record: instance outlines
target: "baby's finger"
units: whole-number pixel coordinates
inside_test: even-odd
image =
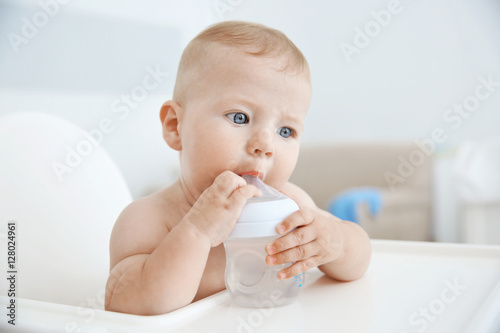
[[[318,266],[316,255],[305,260],[299,261],[288,267],[282,270],[278,273],[278,278],[282,280],[288,279],[298,275],[305,272],[310,269]]]
[[[268,254],[271,255],[290,249],[292,249],[298,246],[311,242],[317,238],[317,234],[315,228],[305,227],[300,227],[277,239],[266,245],[265,249]]]
[[[312,210],[308,208],[304,208],[297,211],[293,213],[286,218],[279,224],[277,225],[276,229],[279,234],[285,234],[294,229],[300,226],[311,224],[315,220],[315,216]]]
[[[248,185],[243,178],[230,171],[224,171],[214,179],[213,185],[209,187],[209,191],[213,191],[215,195],[220,195],[225,198],[230,197],[234,191],[240,187]]]
[[[246,201],[252,197],[256,197],[261,195],[261,192],[253,185],[245,185],[240,187],[239,187],[235,190],[232,193],[228,199],[232,204],[239,205],[243,206],[246,202]]]
[[[271,266],[295,262],[307,259],[318,254],[321,250],[318,243],[313,241],[306,244],[289,249],[285,251],[270,255],[266,257],[266,263]]]

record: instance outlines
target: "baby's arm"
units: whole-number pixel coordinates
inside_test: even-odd
[[[140,200],[127,207],[118,219],[111,238],[111,270],[106,289],[106,310],[146,315],[166,313],[191,303],[195,296],[199,286],[211,247],[219,245],[231,231],[247,199],[260,193],[255,187],[247,184],[241,177],[229,172],[223,172],[200,197],[188,213],[171,231],[166,230],[162,223],[158,223],[167,212],[161,211],[156,204],[146,200]]]
[[[122,212],[112,233],[110,250],[111,254],[111,270],[106,289],[106,310],[145,315],[165,313],[189,303],[196,293],[210,249],[210,243],[191,223],[181,223],[170,232],[161,227],[161,223],[154,223],[160,220],[158,209],[145,200],[140,200],[133,203]],[[160,234],[162,239],[157,239]]]

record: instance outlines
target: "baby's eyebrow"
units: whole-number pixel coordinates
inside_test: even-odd
[[[281,115],[282,119],[286,122],[292,123],[298,129],[302,129],[303,125],[303,121],[298,117],[297,117],[292,114],[283,112]]]
[[[246,98],[242,96],[235,96],[234,98],[230,100],[231,105],[232,104],[236,104],[241,105],[248,108],[252,110],[256,110],[260,109],[260,106],[256,103],[251,100]]]

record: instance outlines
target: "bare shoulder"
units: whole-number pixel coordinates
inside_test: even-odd
[[[301,188],[293,183],[288,182],[281,188],[281,192],[285,194],[291,198],[298,204],[300,208],[310,207],[311,208],[316,208],[316,205],[311,197]]]
[[[168,188],[161,191],[139,199],[130,204],[122,211],[114,225],[110,241],[110,264],[111,268],[126,257],[139,254],[151,254],[169,231],[170,220],[169,217],[175,213],[171,211],[168,198]]]

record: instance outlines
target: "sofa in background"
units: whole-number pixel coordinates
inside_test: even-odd
[[[306,145],[302,147],[296,168],[291,178],[291,182],[296,184],[305,190],[313,199],[320,208],[327,209],[329,204],[334,197],[346,190],[369,187],[379,189],[382,197],[382,208],[379,214],[371,217],[368,207],[362,204],[358,206],[358,222],[367,232],[371,238],[403,240],[432,241],[431,190],[432,158],[428,156],[414,143],[408,143],[337,143]]]

